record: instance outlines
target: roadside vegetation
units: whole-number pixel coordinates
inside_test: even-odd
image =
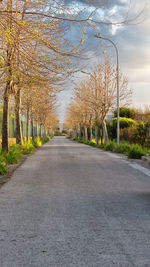
[[[132,108],[124,107],[120,107],[120,144],[117,144],[116,139],[117,135],[116,131],[117,127],[116,111],[114,111],[113,118],[106,120],[106,130],[105,130],[108,134],[108,139],[106,143],[105,135],[100,117],[99,116],[99,121],[96,126],[94,119],[91,123],[91,127],[87,127],[87,130],[84,125],[85,119],[77,128],[77,112],[76,115],[76,120],[73,119],[73,114],[74,110],[69,110],[70,114],[72,114],[71,120],[67,121],[72,125],[71,131],[69,131],[69,135],[72,139],[82,143],[98,147],[103,149],[107,151],[110,151],[118,153],[122,153],[126,155],[130,158],[140,159],[142,156],[146,156],[150,154],[150,110],[148,106],[143,110],[140,109],[138,110]],[[81,120],[81,116],[79,116],[80,122]],[[69,113],[68,118],[69,120]]]
[[[140,145],[136,144],[132,144],[132,145],[126,142],[121,142],[120,144],[116,144],[118,143],[114,141],[111,141],[106,145],[99,143],[97,146],[95,139],[94,139],[90,141],[86,141],[85,139],[71,138],[70,139],[70,140],[75,141],[79,142],[77,143],[82,143],[88,145],[102,149],[103,149],[106,151],[110,151],[112,152],[124,154],[128,156],[128,158],[139,159],[141,159],[142,156],[145,156],[150,153],[150,150],[146,148],[144,148]]]
[[[9,172],[7,166],[11,164],[18,164],[20,160],[20,158],[24,155],[30,154],[34,153],[35,149],[52,139],[52,137],[48,136],[44,138],[42,138],[38,137],[33,140],[31,138],[29,141],[25,141],[22,145],[16,144],[11,144],[9,148],[9,152],[3,151],[1,148],[0,153],[0,174],[3,175]]]

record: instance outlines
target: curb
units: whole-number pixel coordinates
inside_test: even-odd
[[[148,156],[149,157],[143,156],[142,155],[142,160],[145,161],[149,162],[150,164],[150,157]]]

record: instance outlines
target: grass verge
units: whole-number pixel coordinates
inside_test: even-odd
[[[0,150],[0,175],[3,175],[8,173],[8,170],[7,165],[10,164],[17,164],[20,162],[20,158],[24,155],[31,154],[33,154],[35,149],[40,146],[41,146],[45,143],[52,139],[52,137],[49,137],[49,136],[45,138],[35,138],[35,139],[33,142],[32,140],[26,141],[21,145],[15,144],[11,144],[9,150],[9,152],[4,151]]]
[[[126,142],[122,142],[119,144],[118,144],[114,141],[110,141],[107,145],[101,144],[99,144],[97,145],[94,139],[91,141],[85,141],[84,139],[70,138],[70,140],[79,142],[80,143],[86,144],[92,146],[103,149],[107,151],[110,151],[127,155],[129,159],[130,158],[137,159],[141,159],[141,157],[147,155],[148,152],[149,151],[143,148],[142,147],[142,146],[137,144],[133,145],[130,144]]]

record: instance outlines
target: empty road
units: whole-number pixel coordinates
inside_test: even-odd
[[[25,162],[16,170],[9,182],[0,189],[0,267],[106,267],[114,266],[123,267],[137,266],[138,267],[150,266],[150,172],[145,169],[141,169],[138,165],[132,164],[119,156],[91,147],[85,145],[72,142],[64,137],[54,137],[51,141],[42,147],[33,155],[29,156]]]

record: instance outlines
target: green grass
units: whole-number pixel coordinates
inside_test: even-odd
[[[11,144],[9,150],[9,152],[3,151],[1,149],[0,154],[0,174],[4,174],[8,172],[7,165],[10,164],[18,164],[22,155],[28,154],[32,154],[37,147],[42,145],[50,140],[51,140],[52,137],[48,137],[50,136],[43,138],[35,138],[35,140],[33,141],[30,139],[29,141],[25,141],[22,145],[16,144]]]
[[[19,162],[20,156],[21,158],[21,153],[19,153],[15,151],[11,151],[5,154],[6,164],[18,164]]]
[[[3,151],[1,151],[1,155],[0,156],[4,157],[4,160],[6,164],[15,164],[19,163],[19,160],[22,155],[20,145],[14,144],[10,145],[10,147],[9,152]]]

